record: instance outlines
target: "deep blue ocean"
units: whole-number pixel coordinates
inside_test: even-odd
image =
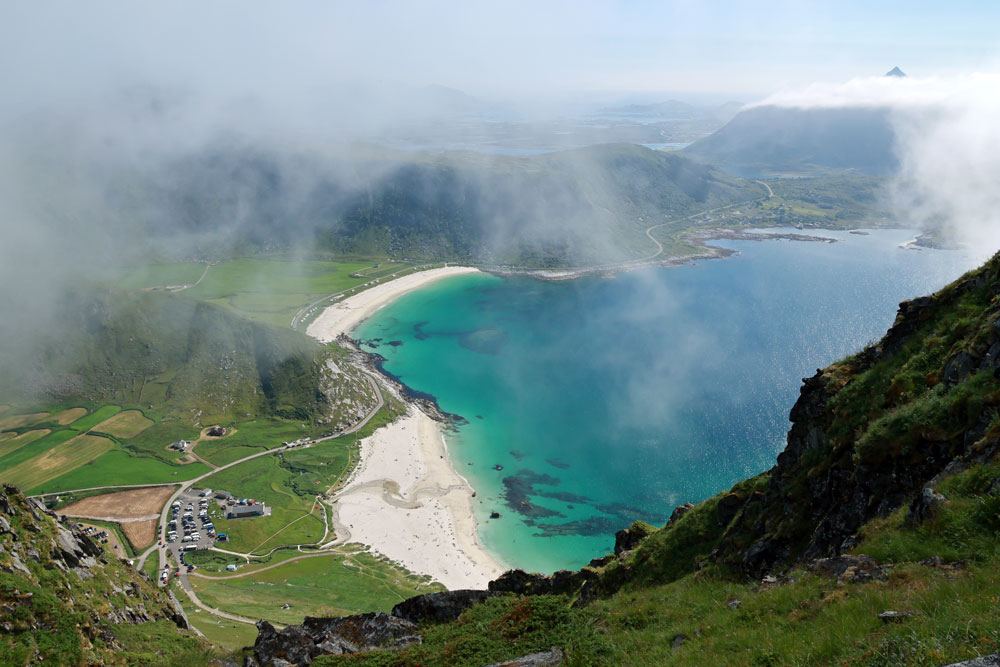
[[[867,235],[822,231],[838,243],[783,241],[719,241],[740,253],[730,258],[621,274],[614,279],[595,278],[558,282],[476,275],[449,278],[402,297],[364,323],[354,334],[387,359],[383,366],[412,389],[434,396],[442,409],[465,420],[447,435],[454,466],[474,484],[481,541],[506,565],[544,572],[578,567],[612,549],[614,532],[639,519],[662,525],[677,504],[699,501],[772,466],[781,449],[802,378],[880,338],[893,321],[899,301],[939,289],[979,262],[966,252],[904,249],[898,246],[916,234],[906,230],[873,230]]]

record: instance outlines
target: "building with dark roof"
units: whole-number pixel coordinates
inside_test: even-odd
[[[265,513],[265,508],[264,504],[260,503],[259,504],[249,505],[235,505],[228,508],[226,515],[227,519],[241,518],[257,516],[263,516]]]

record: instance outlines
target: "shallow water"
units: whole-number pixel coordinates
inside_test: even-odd
[[[977,264],[967,253],[898,248],[916,234],[907,230],[880,230],[866,236],[824,231],[839,243],[724,241],[719,244],[741,251],[738,256],[676,267],[637,271],[609,279],[593,278],[562,282],[474,275],[450,278],[404,296],[364,323],[354,334],[386,358],[384,367],[413,389],[436,397],[442,409],[467,420],[447,437],[455,468],[474,484],[481,541],[507,565],[546,572],[579,566],[611,550],[614,532],[639,518],[661,525],[678,503],[699,501],[770,467],[783,446],[788,416],[803,377],[879,338],[892,323],[899,301],[936,290]]]

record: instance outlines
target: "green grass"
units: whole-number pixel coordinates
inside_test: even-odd
[[[271,258],[241,258],[214,266],[198,286],[188,290],[184,294],[230,308],[251,319],[277,326],[288,327],[292,318],[303,306],[325,295],[355,286],[405,267],[399,264],[393,265],[384,260],[332,261],[296,261],[279,257]],[[349,275],[362,270],[371,270],[375,263],[382,263],[381,268],[367,277],[353,278]]]
[[[315,556],[283,564],[248,577],[215,580],[193,577],[189,580],[203,602],[218,609],[254,618],[264,618],[279,623],[300,623],[304,616],[338,616],[371,611],[390,611],[395,604],[414,595],[441,590],[440,586],[428,584],[424,578],[411,575],[395,566],[364,553],[347,556]],[[280,609],[284,603],[291,604],[291,609]]]
[[[74,470],[28,491],[31,494],[45,493],[100,486],[117,485],[150,484],[185,481],[211,471],[205,464],[172,465],[150,458],[133,457],[123,450],[113,450]]]
[[[270,516],[244,518],[229,520],[221,518],[214,521],[217,531],[227,533],[230,539],[229,550],[247,552],[255,551],[262,553],[282,544],[313,543],[323,537],[323,524],[318,515],[309,516],[309,510],[314,503],[314,496],[301,496],[294,492],[291,482],[295,474],[279,466],[277,456],[267,455],[243,463],[208,477],[201,485],[217,490],[225,490],[237,497],[245,497],[263,501],[273,510]],[[280,537],[274,537],[280,532]]]
[[[313,664],[319,667],[326,665],[370,665],[387,666],[422,665],[427,667],[480,666],[558,647],[567,652],[567,665],[619,665],[664,664],[644,661],[638,656],[631,656],[615,649],[616,638],[603,635],[593,617],[577,610],[570,609],[565,599],[553,596],[518,598],[511,596],[498,596],[466,611],[457,622],[439,625],[428,625],[421,628],[422,644],[398,651],[382,651],[350,656],[325,656],[317,658]]]
[[[0,479],[4,472],[36,456],[44,453],[62,444],[71,438],[76,437],[79,433],[71,429],[65,429],[60,431],[56,431],[45,436],[0,457]]]
[[[205,264],[198,262],[150,264],[124,276],[119,282],[121,286],[130,289],[135,289],[184,285],[196,282],[205,270]]]
[[[268,449],[278,446],[282,443],[310,435],[313,429],[310,423],[293,420],[284,420],[272,418],[259,419],[235,424],[236,433],[220,438],[209,438],[199,443],[195,450],[199,456],[217,465],[224,465],[264,449]]]
[[[194,606],[186,594],[176,586],[172,584],[176,596],[187,616],[190,624],[202,633],[208,641],[215,645],[234,652],[245,646],[252,646],[257,636],[257,630],[253,625],[242,623],[219,617]],[[203,664],[196,662],[190,664]]]
[[[88,415],[77,420],[68,427],[79,432],[86,432],[106,419],[116,414],[123,409],[117,405],[105,405]]]
[[[192,441],[198,438],[201,430],[175,418],[166,418],[135,436],[122,441],[125,449],[137,456],[152,457],[167,462],[172,462],[185,455],[177,451],[167,448],[168,444],[181,440],[187,440]]]
[[[116,447],[111,439],[89,434],[81,434],[53,448],[34,458],[7,469],[2,474],[4,479],[20,488],[29,489],[37,488],[98,458]]]
[[[152,581],[156,581],[159,575],[160,563],[159,549],[154,549],[144,563],[142,570]]]

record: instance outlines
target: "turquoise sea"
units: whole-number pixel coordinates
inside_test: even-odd
[[[823,231],[838,243],[782,241],[720,241],[740,253],[730,258],[621,274],[615,279],[592,278],[559,282],[477,275],[452,277],[400,298],[367,321],[353,334],[385,359],[383,367],[417,393],[433,395],[443,410],[464,419],[447,437],[455,468],[473,483],[482,543],[507,565],[544,572],[578,567],[612,549],[614,532],[639,519],[662,525],[677,504],[699,501],[770,467],[783,447],[788,415],[803,377],[881,337],[892,322],[899,301],[936,290],[979,263],[966,252],[900,249],[899,244],[916,235],[908,230],[873,230],[867,235]]]

